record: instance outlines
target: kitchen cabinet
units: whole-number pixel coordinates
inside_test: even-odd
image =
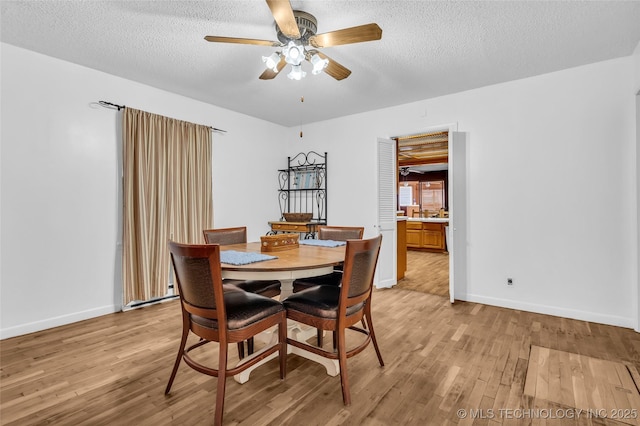
[[[406,225],[407,223],[406,218],[398,218],[397,221],[397,279],[398,281],[404,278],[407,266],[407,246],[406,235],[407,237]]]
[[[408,219],[407,224],[406,239],[408,248],[437,252],[446,252],[446,247],[445,228],[449,221],[429,219]]]
[[[406,236],[406,241],[407,247],[414,248],[420,248],[422,244],[422,222],[416,222],[410,221],[412,222],[407,222],[406,229],[407,227]]]

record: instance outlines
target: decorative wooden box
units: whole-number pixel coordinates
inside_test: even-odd
[[[298,239],[299,241],[299,234],[289,233],[279,234],[273,235],[261,236],[261,252],[269,252],[285,250],[289,249],[298,248],[299,246]]]

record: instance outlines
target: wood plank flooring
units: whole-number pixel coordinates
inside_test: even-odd
[[[288,356],[288,374],[284,381],[279,380],[276,360],[272,361],[253,372],[248,383],[242,385],[228,379],[224,420],[227,425],[495,425],[503,424],[623,425],[609,418],[589,418],[585,416],[559,420],[537,417],[528,410],[554,410],[571,408],[523,394],[531,345],[624,363],[640,368],[640,335],[627,329],[471,303],[458,302],[452,305],[443,297],[400,289],[374,291],[373,319],[386,367],[378,367],[374,349],[370,347],[348,362],[353,404],[347,407],[342,404],[339,378],[327,376],[319,365],[294,355]],[[170,396],[163,395],[179,342],[181,321],[178,301],[172,301],[127,312],[113,314],[0,342],[0,423],[4,425],[212,425],[216,379],[197,373],[182,363]],[[236,348],[230,348],[232,358],[236,356]]]
[[[597,411],[593,411],[592,415],[606,415],[614,416],[621,422],[631,425],[640,425],[640,416],[631,414],[640,412],[640,393],[632,376],[637,376],[638,372],[633,365],[610,361],[532,345],[523,394],[587,411],[595,407],[602,407]]]
[[[395,287],[409,290],[413,290],[445,297],[449,296],[449,253],[435,253],[423,251],[411,250],[407,250],[407,269],[404,277]]]

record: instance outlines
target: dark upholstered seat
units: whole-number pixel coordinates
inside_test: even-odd
[[[222,425],[226,382],[227,377],[240,373],[273,353],[278,352],[279,358],[280,378],[284,380],[286,373],[286,313],[282,304],[274,299],[235,289],[225,291],[221,275],[220,256],[220,246],[216,244],[210,245],[187,245],[170,242],[169,247],[179,292],[183,323],[181,339],[178,352],[165,394],[169,393],[181,361],[184,359],[186,364],[197,371],[217,378],[217,389],[214,424]],[[266,348],[256,357],[245,363],[233,368],[228,368],[228,344],[240,343],[276,325],[278,326],[278,343]],[[201,363],[207,358],[202,355],[192,358],[189,353],[193,350],[206,347],[210,342],[219,342],[219,352],[217,368],[209,367]],[[186,348],[186,344],[190,333],[194,333],[200,340]]]
[[[316,286],[293,294],[285,299],[283,303],[287,311],[287,318],[319,329],[333,332],[337,350],[332,352],[294,339],[286,338],[289,344],[331,359],[338,359],[339,363],[344,405],[351,403],[346,360],[362,351],[372,341],[380,366],[385,366],[375,337],[371,314],[371,301],[373,281],[382,238],[378,236],[371,239],[359,240],[351,239],[347,242],[342,283],[340,286],[326,285]],[[367,338],[355,347],[347,349],[345,333],[346,328],[365,334]],[[362,320],[366,320],[367,328],[356,327]]]
[[[279,295],[281,290],[281,282],[277,280],[240,280],[224,279],[225,286],[234,286],[244,291],[261,295],[267,297],[274,297]],[[204,239],[207,244],[212,244],[227,245],[238,244],[247,242],[246,231],[246,227],[234,227],[232,228],[220,228],[203,230]],[[244,357],[244,343],[240,342],[238,345],[238,351],[240,359]],[[253,339],[247,341],[247,350],[248,354],[253,354]]]
[[[243,290],[232,284],[228,284],[224,283],[227,280],[223,281],[223,289],[224,292],[233,291],[238,292],[242,292]]]
[[[274,297],[280,294],[281,283],[277,280],[266,280],[262,281],[256,280],[245,280],[225,279],[224,282],[226,286],[232,286],[236,288],[247,292],[259,294],[266,297]]]
[[[339,286],[342,279],[343,274],[341,270],[334,270],[332,273],[324,275],[304,278],[294,280],[293,285],[293,291],[294,293],[321,285],[326,285]]]
[[[338,307],[340,291],[340,287],[336,286],[316,286],[303,291],[304,294],[292,296],[286,299],[286,305],[288,309],[297,310],[317,317],[333,319],[337,319],[338,313]],[[348,307],[346,311],[347,316],[352,315],[362,308],[362,303]]]
[[[241,329],[248,326],[264,317],[275,314],[282,310],[282,305],[278,301],[251,293],[243,291],[224,292],[224,300],[227,318],[227,329],[232,330]],[[197,315],[191,315],[191,321],[205,327],[213,329],[218,328],[216,319],[201,317]]]

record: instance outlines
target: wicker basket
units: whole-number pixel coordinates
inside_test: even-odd
[[[313,215],[312,213],[283,213],[283,216],[286,222],[307,222],[311,220]]]
[[[298,239],[299,241],[299,234],[295,233],[287,233],[283,234],[279,234],[273,235],[261,236],[261,252],[269,252],[285,250],[289,249],[298,248],[299,246]]]

